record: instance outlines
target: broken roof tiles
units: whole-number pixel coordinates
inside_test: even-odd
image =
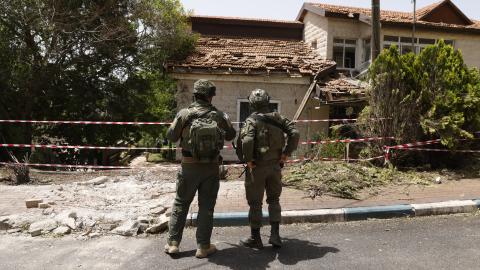
[[[312,51],[311,48],[302,41],[292,40],[282,40],[251,38],[239,37],[240,38],[215,36],[201,36],[197,41],[195,51],[183,61],[170,62],[168,66],[171,71],[176,72],[190,72],[195,71],[202,72],[206,71],[220,73],[284,73],[293,77],[297,76],[312,75],[320,71],[334,66],[335,62],[328,60],[323,60]]]
[[[465,30],[472,30],[476,32],[480,32],[480,21],[473,20],[466,17],[451,1],[446,0],[437,2],[419,9],[417,11],[416,18],[417,16],[416,24],[420,26],[424,26],[433,28]],[[465,18],[467,25],[459,24],[452,24],[440,22],[432,22],[426,20],[429,14],[437,8],[445,4],[449,4],[461,16]],[[371,17],[371,8],[362,8],[316,3],[306,3],[306,5],[310,5],[324,10],[333,15],[342,15],[347,16],[351,14],[360,14],[366,16]],[[400,24],[412,24],[413,18],[413,13],[407,12],[385,10],[381,10],[380,13],[381,20],[383,23]]]

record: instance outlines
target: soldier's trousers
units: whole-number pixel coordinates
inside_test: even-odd
[[[281,169],[279,164],[276,161],[275,163],[265,164],[258,164],[251,172],[247,170],[245,181],[246,197],[250,208],[248,217],[251,228],[260,228],[262,225],[262,204],[265,191],[267,197],[266,201],[268,205],[269,219],[270,223],[275,222],[281,222],[281,210],[280,201],[279,201],[282,189],[281,176]]]
[[[219,187],[219,165],[216,163],[182,163],[181,169],[177,176],[176,197],[174,201],[169,227],[169,242],[174,241],[181,242],[186,220],[190,205],[198,189],[198,199],[199,209],[197,221],[197,228],[196,235],[197,243],[199,248],[208,248],[210,245],[210,241],[213,225],[213,214]]]

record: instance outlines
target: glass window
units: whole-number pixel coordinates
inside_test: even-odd
[[[333,60],[337,63],[337,68],[346,68],[353,69],[355,68],[356,46],[357,41],[353,39],[340,39],[334,38],[333,56]]]
[[[355,67],[355,54],[356,48],[354,47],[345,47],[344,66],[346,68],[354,69]]]
[[[370,44],[371,40],[369,39],[365,39],[363,40],[364,44],[364,47],[363,62],[366,62],[370,60],[371,58],[371,46]]]
[[[410,45],[408,45],[402,44],[401,50],[401,54],[406,54],[412,52],[413,52],[412,46]]]
[[[344,67],[344,48],[343,46],[339,46],[335,45],[333,49],[333,60],[337,63],[337,67],[342,68]]]
[[[316,40],[311,42],[311,46],[313,49],[317,49],[317,41]]]
[[[445,42],[444,40],[445,44],[449,45],[454,46],[454,41],[452,40],[445,40]]]
[[[384,36],[384,41],[394,42],[398,42],[399,41],[399,37],[395,36]]]
[[[435,39],[430,39],[420,38],[419,40],[419,44],[429,44],[427,45],[435,44]]]
[[[345,44],[352,45],[356,45],[356,40],[350,40],[346,39],[345,42]]]

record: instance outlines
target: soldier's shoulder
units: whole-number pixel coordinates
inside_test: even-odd
[[[192,113],[192,109],[190,108],[184,108],[180,110],[177,114],[176,118],[185,118],[187,117]]]

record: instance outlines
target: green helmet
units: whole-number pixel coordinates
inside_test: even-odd
[[[216,87],[211,81],[204,79],[199,79],[201,80],[197,80],[194,84],[193,93],[195,95],[200,95],[206,97],[211,97],[216,95]]]
[[[251,93],[248,98],[250,106],[254,109],[258,109],[264,107],[269,106],[270,98],[269,94],[264,90],[262,89],[256,89],[251,92]]]

